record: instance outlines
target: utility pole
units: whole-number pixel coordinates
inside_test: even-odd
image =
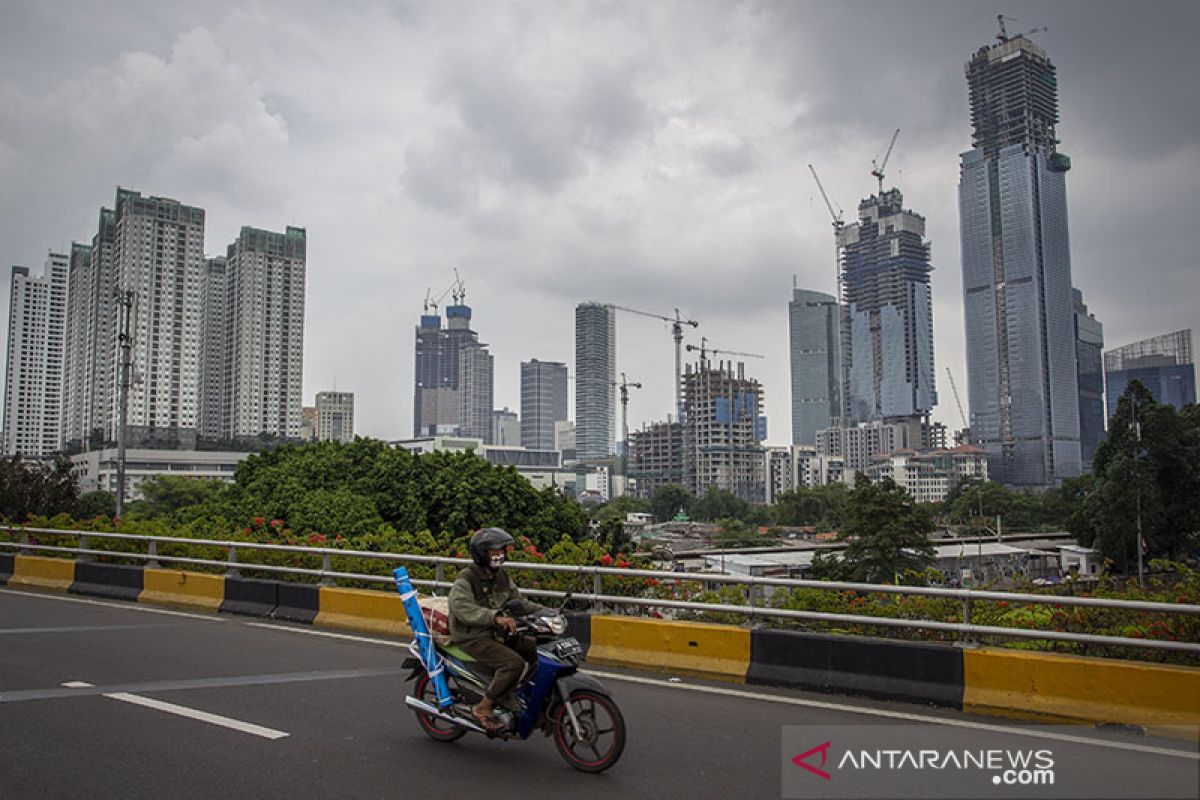
[[[126,489],[126,464],[128,401],[130,382],[131,356],[131,319],[136,296],[132,290],[117,291],[117,300],[120,310],[120,328],[118,340],[121,353],[120,357],[118,442],[116,506],[116,514],[119,519],[124,512]]]
[[[1144,545],[1141,502],[1141,471],[1140,466],[1142,438],[1140,424],[1137,420],[1137,398],[1130,396],[1130,404],[1132,415],[1132,422],[1136,437],[1137,447],[1134,454],[1135,472],[1134,480],[1135,484],[1137,537],[1136,547],[1137,551],[1137,565],[1139,589],[1144,589],[1143,556]]]

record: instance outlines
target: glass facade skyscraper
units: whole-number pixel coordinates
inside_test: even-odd
[[[521,383],[520,444],[528,449],[541,450],[555,450],[555,423],[568,419],[568,367],[562,362],[549,362],[533,359],[521,364]]]
[[[1091,472],[1093,455],[1106,434],[1106,418],[1104,412],[1104,374],[1102,357],[1103,341],[1103,327],[1094,315],[1090,314],[1080,291],[1073,290],[1076,340],[1076,353],[1079,399],[1080,434],[1082,467],[1086,471]]]
[[[580,460],[603,459],[613,454],[615,449],[615,401],[616,355],[615,311],[610,305],[586,302],[576,306],[575,321],[576,376],[576,440],[577,456]]]
[[[858,422],[925,416],[937,404],[933,355],[930,244],[924,239],[925,219],[904,207],[901,192],[892,189],[862,201],[859,206],[859,222],[842,228],[838,234],[849,346],[843,354],[847,373],[847,414],[849,421]]]
[[[415,331],[414,436],[421,437],[449,433],[478,438],[490,444],[493,438],[492,426],[494,361],[485,344],[480,342],[477,333],[471,329],[472,308],[459,302],[446,308],[446,327],[442,328],[442,318],[436,314],[423,314]]]
[[[1058,120],[1056,73],[1044,50],[1021,34],[978,50],[966,66],[974,147],[961,156],[959,195],[967,363],[971,430],[976,441],[987,453],[991,478],[1010,485],[1050,486],[1081,472],[1080,416],[1065,177],[1071,161],[1056,150],[1054,127]]]
[[[816,291],[794,288],[793,297],[788,306],[791,379],[792,443],[797,444],[815,444],[817,431],[829,427],[833,419],[840,417],[840,387],[837,351],[838,321],[838,305],[835,297]]]
[[[1178,409],[1197,400],[1197,394],[1191,330],[1182,330],[1133,343],[1104,353],[1104,368],[1107,385],[1108,418],[1115,414],[1118,402],[1131,381],[1138,380],[1149,390],[1157,402],[1171,404]]]

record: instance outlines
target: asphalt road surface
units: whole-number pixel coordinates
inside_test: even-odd
[[[608,684],[625,714],[629,735],[623,759],[600,776],[575,772],[561,759],[550,740],[537,733],[529,741],[489,741],[473,733],[450,745],[426,739],[403,701],[402,642],[217,614],[175,612],[136,604],[0,588],[0,798],[376,797],[402,798],[744,798],[828,795],[834,785],[789,762],[787,725],[815,726],[800,733],[852,730],[843,726],[918,726],[946,746],[1054,748],[1057,759],[1088,764],[1088,777],[1050,787],[1028,787],[1012,797],[1099,796],[1106,791],[1140,791],[1127,797],[1150,797],[1194,779],[1200,766],[1194,751],[1182,743],[1083,728],[1073,740],[1025,734],[1008,722],[926,707],[729,685],[603,668],[592,670]],[[879,772],[870,791],[886,798],[894,776]]]

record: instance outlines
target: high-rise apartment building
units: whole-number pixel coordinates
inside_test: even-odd
[[[789,306],[789,329],[791,380],[792,440],[795,444],[814,444],[817,430],[828,428],[833,420],[840,418],[841,386],[838,356],[839,314],[836,297],[819,292],[795,288]]]
[[[93,449],[116,440],[107,435],[111,428],[106,424],[116,391],[117,365],[115,360],[117,329],[114,276],[115,211],[101,207],[96,232],[91,245],[73,244],[69,272],[66,351],[64,358],[65,399],[63,417],[63,435],[66,448],[71,451]]]
[[[527,448],[537,450],[555,450],[555,423],[568,419],[568,372],[566,364],[559,362],[549,362],[534,359],[521,363],[521,445]]]
[[[29,457],[47,456],[60,450],[62,445],[63,375],[64,344],[66,324],[69,256],[50,252],[45,262],[41,276],[31,276],[27,267],[14,266],[12,270],[5,378],[2,445],[4,454],[19,454]]]
[[[576,386],[576,453],[579,460],[604,459],[615,452],[616,312],[611,306],[590,302],[578,304],[575,314]]]
[[[762,441],[765,437],[766,419],[761,413],[763,398],[762,385],[755,379],[746,377],[743,364],[702,362],[695,370],[688,364],[682,378],[682,391],[684,411],[683,437],[685,485],[698,496],[713,486],[729,491],[751,503],[765,503],[766,490]]]
[[[301,421],[306,263],[306,230],[289,226],[283,234],[246,226],[241,228],[238,238],[228,246],[226,255],[227,323],[224,338],[227,357],[228,398],[222,403],[222,425],[224,438],[252,437],[264,434],[285,438],[300,438]]]
[[[492,417],[494,361],[485,344],[479,342],[477,333],[470,328],[472,310],[460,301],[446,308],[446,326],[442,328],[442,318],[436,314],[424,314],[416,331],[414,402],[414,436],[419,437],[449,433],[480,438],[486,443],[492,443]]]
[[[838,236],[848,330],[846,360],[849,421],[864,422],[881,419],[926,416],[937,402],[933,353],[930,245],[924,238],[925,218],[903,207],[903,196],[896,188],[865,199],[859,205],[859,222],[840,228]]]
[[[227,261],[225,256],[206,259],[202,289],[203,302],[201,325],[201,378],[198,435],[211,440],[230,438],[229,411],[232,400],[232,387],[229,382],[230,364],[230,303]]]
[[[652,422],[639,431],[631,431],[629,437],[629,462],[626,475],[636,482],[636,496],[648,499],[657,488],[670,484],[684,485],[684,462],[683,429],[678,421]]]
[[[1050,486],[1081,472],[1079,403],[1065,178],[1071,161],[1056,149],[1055,125],[1058,120],[1057,77],[1046,52],[1023,35],[1000,37],[999,43],[979,49],[966,65],[974,148],[961,155],[959,195],[970,424],[973,438],[988,454],[990,478],[1012,485]]]
[[[316,431],[318,440],[348,443],[354,441],[354,394],[350,392],[327,391],[316,393]]]
[[[1077,377],[1079,393],[1079,409],[1082,470],[1090,472],[1095,451],[1106,435],[1106,419],[1104,411],[1104,373],[1102,356],[1103,344],[1103,326],[1088,309],[1079,290],[1073,289],[1076,348]]]
[[[1104,353],[1104,368],[1107,385],[1107,414],[1110,419],[1116,412],[1118,402],[1131,381],[1138,380],[1149,390],[1157,402],[1170,404],[1179,409],[1197,401],[1197,393],[1191,329],[1148,338]]]

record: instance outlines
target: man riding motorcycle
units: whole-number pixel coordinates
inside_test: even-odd
[[[491,730],[498,730],[503,724],[494,714],[494,703],[516,708],[512,692],[526,674],[531,674],[537,663],[536,639],[530,636],[517,635],[517,622],[503,610],[508,602],[519,601],[524,605],[526,614],[536,612],[541,606],[523,600],[518,590],[502,567],[506,560],[507,548],[514,544],[513,536],[501,528],[491,527],[476,532],[469,542],[469,552],[474,563],[460,572],[449,594],[450,640],[482,664],[495,671],[483,699],[471,712],[477,721]]]

